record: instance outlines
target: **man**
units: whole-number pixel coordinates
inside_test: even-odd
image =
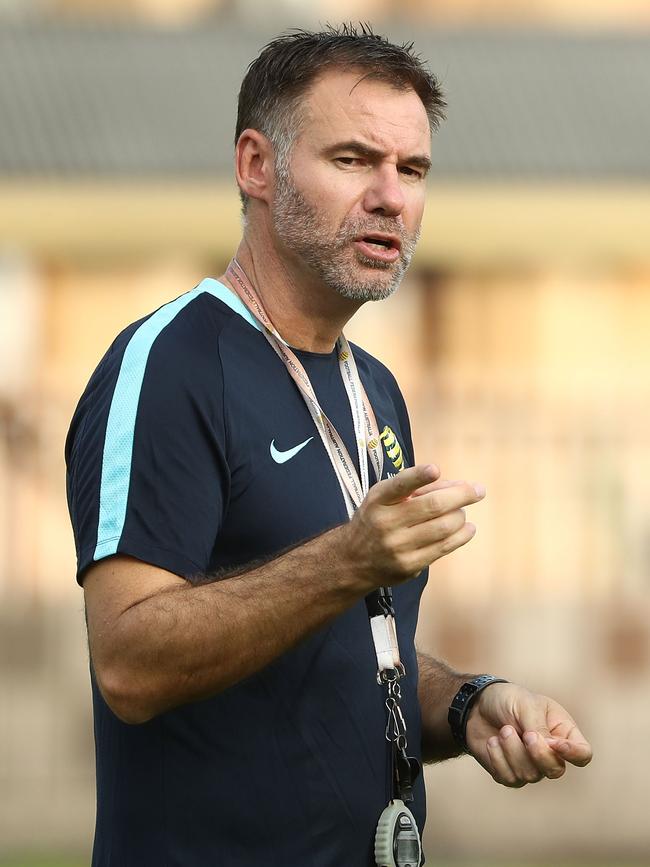
[[[409,752],[429,762],[460,754],[465,747],[498,782],[511,787],[563,775],[566,761],[585,766],[592,751],[563,707],[513,684],[472,680],[414,651],[418,607],[429,565],[468,542],[476,531],[463,510],[486,494],[482,485],[442,480],[437,466],[414,464],[408,417],[395,379],[379,362],[341,337],[343,327],[362,303],[387,297],[398,287],[416,243],[424,204],[431,135],[445,106],[438,85],[411,51],[364,31],[345,28],[314,34],[300,32],[272,41],[250,67],[240,91],[235,171],[244,204],[244,237],[226,275],[203,283],[121,332],[96,370],[76,410],[67,443],[68,494],[87,612],[95,722],[98,806],[93,865],[360,867],[374,863],[373,845],[378,818],[388,803],[403,795],[421,832],[425,816],[423,781],[397,739],[387,743],[387,689],[394,702],[388,732],[404,717]],[[395,612],[401,660],[391,639],[391,611]]]

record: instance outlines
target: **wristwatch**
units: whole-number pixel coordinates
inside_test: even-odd
[[[464,752],[469,752],[466,740],[466,729],[469,713],[479,693],[492,683],[507,683],[507,680],[492,675],[484,674],[471,679],[463,684],[452,700],[448,712],[448,720],[454,740],[458,743]]]

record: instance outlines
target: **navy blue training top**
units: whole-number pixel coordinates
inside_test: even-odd
[[[127,328],[116,339],[93,374],[75,412],[66,443],[67,493],[78,558],[78,582],[92,562],[122,552],[191,580],[271,556],[347,520],[346,508],[332,466],[299,390],[242,302],[221,283],[210,279]],[[138,726],[121,723],[104,702],[91,669],[96,745],[97,811],[92,867],[370,867],[373,863],[374,831],[390,792],[383,692],[376,682],[376,659],[363,600],[256,674],[209,699],[185,704]],[[384,448],[384,478],[414,461],[405,402],[390,371],[362,349],[353,347],[360,375],[376,415]],[[420,598],[427,578],[423,575],[394,589],[400,650],[408,675],[402,683],[410,753],[419,755],[421,738],[414,639]],[[298,353],[323,408],[355,457],[352,416],[335,354]],[[422,831],[425,815],[424,785],[419,776],[412,809]]]

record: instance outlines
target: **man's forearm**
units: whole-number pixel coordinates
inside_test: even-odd
[[[458,745],[453,739],[447,717],[449,706],[456,693],[463,683],[476,675],[459,673],[453,670],[444,663],[428,655],[417,652],[419,676],[418,694],[422,715],[422,754],[424,762],[435,762],[460,755],[461,751]]]
[[[110,658],[99,653],[100,641],[93,659],[102,692],[115,713],[125,721],[138,723],[180,704],[206,698],[257,672],[311,633],[331,620],[364,595],[364,585],[353,581],[351,565],[342,559],[337,542],[345,528],[338,528],[293,549],[264,564],[235,575],[195,585],[184,582],[148,597],[124,611],[113,625]]]
[[[123,555],[94,563],[83,580],[91,655],[99,687],[112,710],[126,722],[143,722],[165,710],[215,694],[257,672],[385,582],[393,587],[418,575],[422,568],[466,543],[473,536],[474,526],[466,523],[460,528],[445,516],[483,496],[470,485],[445,486],[413,498],[412,493],[431,484],[440,472],[427,464],[409,469],[373,486],[350,521],[263,564],[223,579],[192,586],[171,572]]]

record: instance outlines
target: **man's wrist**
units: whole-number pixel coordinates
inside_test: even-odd
[[[467,722],[472,708],[481,692],[493,683],[505,683],[507,680],[492,675],[484,674],[469,679],[464,682],[450,703],[447,718],[454,740],[464,753],[469,751],[466,739]]]
[[[358,541],[355,537],[352,521],[348,521],[325,534],[328,543],[332,545],[334,554],[338,564],[338,583],[341,591],[357,600],[364,597],[376,589],[381,583],[381,577],[375,574],[364,566],[364,559],[360,554]]]

